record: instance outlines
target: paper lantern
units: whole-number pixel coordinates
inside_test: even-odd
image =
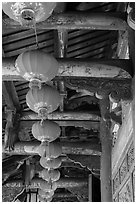
[[[56,110],[58,107],[60,103],[61,99],[59,92],[54,88],[47,85],[43,85],[41,89],[36,88],[32,89],[30,89],[26,95],[26,102],[29,108],[33,111],[37,113],[40,118],[44,118],[45,119],[47,118],[47,114],[52,112]]]
[[[40,88],[41,88],[41,84],[42,82],[46,82],[51,80],[57,75],[58,71],[59,65],[56,59],[51,55],[45,53],[45,52],[38,50],[30,50],[32,51],[27,51],[20,54],[17,58],[15,64],[15,66],[18,72],[25,80],[30,81],[30,83],[29,85],[31,89],[33,86],[37,86]]]
[[[39,182],[39,188],[47,192],[49,191],[49,193],[52,189],[54,192],[57,188],[57,183],[56,182],[50,183],[52,182],[48,182],[46,181],[41,179]]]
[[[52,201],[52,197],[48,197],[46,198],[39,196],[39,201],[42,202],[51,202]]]
[[[39,155],[42,157],[52,158],[56,158],[60,156],[62,153],[62,148],[60,144],[55,142],[52,142],[48,144],[45,142],[44,142],[38,147],[38,151],[37,149]]]
[[[56,181],[60,179],[60,171],[56,169],[52,169],[48,170],[49,169],[43,169],[40,173],[39,171],[39,175],[43,180],[50,181],[51,180],[52,181]]]
[[[33,124],[32,129],[32,133],[34,137],[38,140],[42,142],[46,141],[51,142],[55,140],[60,136],[61,130],[58,124],[52,121],[46,120],[45,120],[41,123],[42,122],[37,122]]]
[[[56,169],[60,167],[61,165],[62,160],[61,159],[60,157],[53,159],[48,160],[46,157],[41,157],[40,162],[40,164],[43,168],[48,169]]]
[[[38,192],[39,195],[44,198],[51,197],[54,195],[54,190],[46,191],[45,191],[41,189],[39,189]]]
[[[3,10],[5,14],[6,14],[12,19],[19,22],[22,25],[32,26],[37,23],[45,20],[51,15],[56,6],[56,2],[3,2],[2,7]]]

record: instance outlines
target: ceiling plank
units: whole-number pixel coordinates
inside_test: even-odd
[[[75,29],[83,29],[109,30],[126,30],[127,26],[126,20],[123,20],[125,16],[124,14],[120,13],[107,13],[103,12],[97,13],[90,12],[90,13],[85,12],[79,13],[81,12],[75,12],[71,13],[66,13],[54,14],[45,21],[37,24],[37,29],[70,29],[68,30]],[[5,16],[3,18],[3,26],[2,24],[4,31],[7,27],[7,29],[11,28],[12,29],[18,29],[20,28],[25,29],[28,27],[24,26],[25,27],[22,26],[17,22],[8,18],[4,18]]]
[[[59,65],[58,77],[81,77],[108,78],[123,79],[127,78],[131,78],[130,72],[131,68],[131,61],[129,60],[105,60],[99,59],[95,60],[83,59],[58,59]],[[15,80],[22,81],[26,80],[22,78],[16,70],[15,65],[15,57],[12,58],[3,58],[2,63],[2,79],[5,80],[11,80],[13,81]]]

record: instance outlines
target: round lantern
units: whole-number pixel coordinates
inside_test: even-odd
[[[56,169],[60,167],[62,162],[62,161],[60,157],[53,159],[48,160],[46,157],[41,157],[40,162],[40,164],[43,168],[48,169]]]
[[[61,130],[58,124],[54,122],[48,120],[44,120],[41,124],[41,122],[37,122],[33,124],[32,129],[32,133],[34,137],[38,140],[42,142],[46,141],[51,142],[55,140],[60,136]]]
[[[3,2],[2,7],[3,10],[5,14],[6,14],[12,19],[19,22],[22,25],[34,26],[37,23],[45,20],[51,15],[53,11],[56,6],[56,2]]]
[[[18,72],[22,77],[28,81],[30,81],[30,88],[34,86],[39,86],[37,87],[41,88],[41,84],[42,82],[46,82],[51,80],[57,75],[58,71],[59,65],[56,59],[51,55],[45,53],[45,52],[38,50],[33,50],[31,51],[27,51],[20,54],[17,58],[15,64],[15,66]]]
[[[29,108],[33,111],[39,114],[37,115],[42,118],[47,118],[47,114],[52,112],[56,110],[58,107],[60,103],[61,99],[59,92],[54,88],[47,85],[43,85],[41,89],[36,88],[32,89],[30,89],[26,95],[26,102]]]
[[[39,188],[47,192],[49,191],[49,193],[52,189],[54,192],[57,188],[57,183],[55,182],[51,183],[50,181],[50,183],[46,181],[41,179],[39,184]]]
[[[38,147],[38,151],[37,149],[39,155],[42,157],[51,158],[55,158],[59,157],[62,153],[62,148],[60,144],[58,143],[52,142],[47,145],[47,144],[48,143],[44,142]]]
[[[39,201],[42,202],[51,202],[52,201],[52,197],[46,197],[48,198],[40,196],[39,197]]]
[[[44,180],[48,181],[52,180],[50,181],[55,181],[59,180],[60,176],[60,171],[56,169],[57,170],[53,169],[47,170],[48,169],[43,169],[40,173],[39,171],[39,176]]]
[[[45,191],[41,189],[39,189],[38,192],[39,195],[44,198],[51,197],[54,195],[54,190],[49,191]]]

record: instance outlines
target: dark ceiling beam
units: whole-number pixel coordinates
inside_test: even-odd
[[[62,148],[62,153],[65,154],[76,154],[81,155],[79,154],[86,155],[93,155],[100,156],[101,154],[101,147],[99,143],[98,145],[98,140],[95,138],[94,138],[89,142],[71,142],[65,141],[67,142],[59,142],[59,144]],[[3,153],[7,153],[11,155],[37,155],[38,153],[38,148],[40,144],[39,140],[34,142],[18,142],[14,144],[14,149],[10,151],[8,151],[3,148]],[[56,143],[57,145],[57,142],[53,142]]]
[[[86,129],[88,129],[91,130],[89,129],[99,130],[100,126],[100,125],[99,121],[82,121],[70,120],[64,121],[58,120],[54,120],[54,122],[56,122],[59,126],[64,127],[72,126],[77,127],[82,127]],[[31,129],[33,124],[39,120],[20,120],[20,129]]]
[[[103,78],[107,78],[112,79],[110,78],[118,79],[122,79],[131,78],[130,71],[131,67],[131,63],[130,60],[114,60],[116,59],[109,60],[105,60],[99,59],[95,60],[83,59],[58,59],[59,65],[58,77],[84,77]],[[10,80],[15,81],[13,80],[20,81],[25,81],[17,72],[15,66],[15,57],[11,58],[3,58],[2,63],[2,79],[10,81]]]
[[[6,104],[8,108],[9,109],[15,111],[16,109],[14,105],[10,90],[8,89],[11,87],[7,86],[10,84],[8,82],[4,82],[3,80],[2,85],[2,95],[4,98]],[[12,83],[11,81],[10,85]]]
[[[82,120],[93,121],[100,121],[100,119],[99,112],[94,111],[90,112],[92,111],[85,112],[87,111],[78,111],[80,112],[76,111],[62,112],[55,111],[55,112],[48,114],[47,117],[48,120],[65,120],[63,121],[72,120],[76,120],[76,121],[80,120],[84,121]],[[26,111],[22,112],[22,115],[20,119],[23,120],[39,120],[38,114],[32,111]]]
[[[79,13],[81,12],[73,12],[69,13],[66,13],[54,14],[49,18],[47,20],[37,24],[37,29],[72,29],[79,29],[106,30],[126,30],[127,26],[126,20],[125,18],[125,14],[121,13],[111,13],[105,12],[95,13],[91,12],[89,13],[85,12]],[[25,29],[28,27],[24,26],[25,27],[22,26],[17,22],[11,19],[5,17],[5,20],[3,16],[3,29],[9,29],[9,28],[14,29],[18,29],[20,28]],[[30,29],[29,26],[28,29]]]
[[[17,109],[15,110],[20,110],[21,106],[20,107],[19,99],[17,94],[16,89],[13,82],[11,81],[3,81],[2,84],[2,93],[6,103],[8,107],[12,110]]]
[[[69,188],[80,187],[87,186],[88,184],[88,180],[85,178],[74,178],[68,177],[70,178],[63,178],[59,179],[56,183],[57,183],[57,188]],[[8,182],[3,186],[13,188],[18,187],[16,188],[20,187],[24,187],[24,184],[22,180],[14,180],[16,179],[12,180]],[[40,186],[41,181],[42,181],[44,180],[37,178],[39,179],[34,178],[33,180],[32,178],[30,185],[27,187],[32,188],[39,188]]]

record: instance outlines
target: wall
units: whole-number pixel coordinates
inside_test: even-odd
[[[134,111],[135,109],[134,104],[135,106],[135,100],[134,100],[130,102],[122,102],[122,125],[119,131],[119,133],[118,138],[112,151],[112,175],[113,195],[113,201],[116,202],[131,202],[135,201],[135,193],[134,195],[135,189],[135,162],[134,153],[135,149],[134,136],[134,117],[135,119]]]

